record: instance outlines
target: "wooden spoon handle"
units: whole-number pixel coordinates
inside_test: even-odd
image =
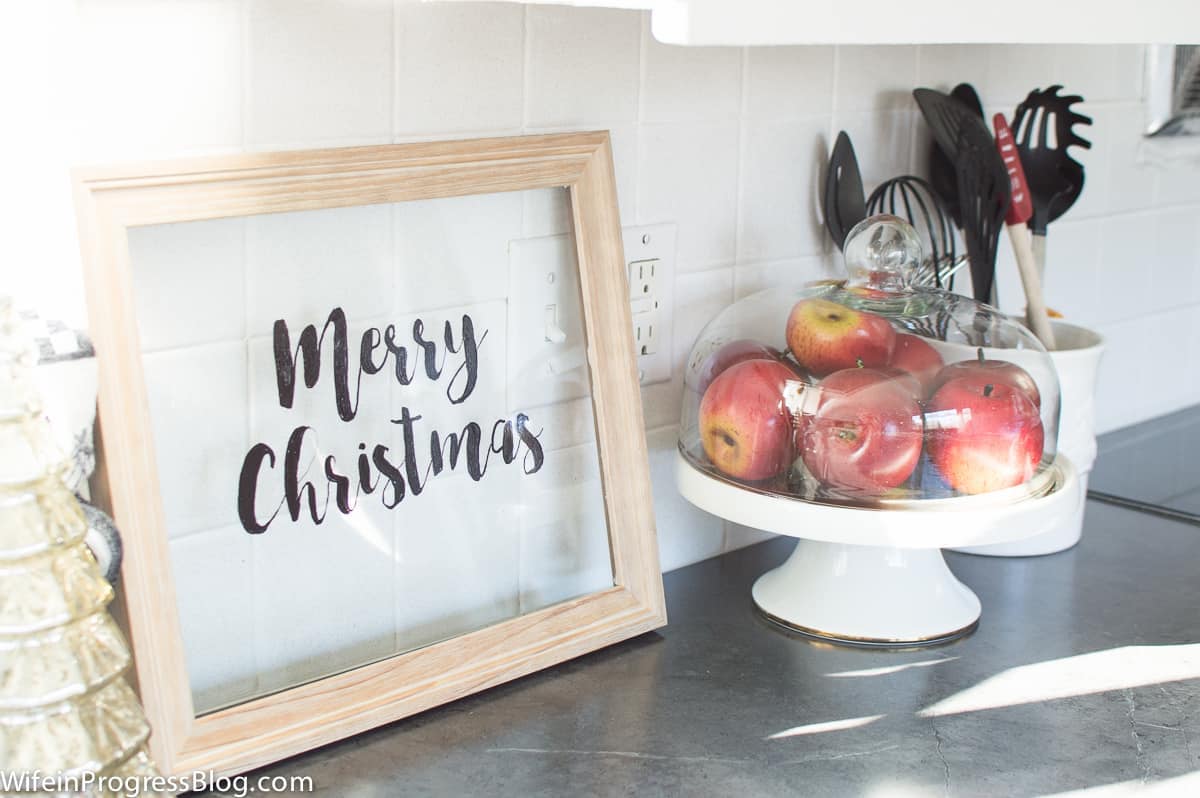
[[[1056,350],[1056,342],[1045,304],[1040,275],[1038,273],[1029,229],[1026,225],[1020,223],[1006,225],[1014,251],[1027,302],[1026,314],[1027,322],[1034,333],[1048,350]]]
[[[1003,115],[998,113],[993,118],[997,146],[1011,181],[1012,199],[1006,221],[1027,301],[1026,313],[1027,323],[1048,350],[1055,349],[1054,336],[1045,305],[1040,273],[1037,259],[1026,223],[1032,215],[1032,204],[1019,154],[1014,144],[1011,131]]]
[[[1032,247],[1035,258],[1036,267],[1040,278],[1044,281],[1045,277],[1046,253],[1046,235],[1034,232],[1032,236]]]

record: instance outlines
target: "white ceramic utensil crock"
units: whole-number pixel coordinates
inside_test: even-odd
[[[990,556],[1034,556],[1055,553],[1072,547],[1081,540],[1088,478],[1096,457],[1094,397],[1098,369],[1104,350],[1104,342],[1099,334],[1089,329],[1055,320],[1053,325],[1057,349],[1048,353],[1058,372],[1061,401],[1058,450],[1069,457],[1075,466],[1081,486],[1081,499],[1075,512],[1059,520],[1044,532],[1018,540],[996,545],[956,548],[962,552]]]

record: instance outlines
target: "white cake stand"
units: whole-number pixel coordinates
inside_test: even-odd
[[[695,467],[677,452],[676,477],[680,493],[695,506],[732,522],[800,539],[788,561],[758,579],[751,590],[755,604],[769,620],[804,635],[838,642],[875,646],[935,645],[969,634],[976,626],[982,609],[978,597],[952,575],[941,553],[942,548],[997,544],[1041,534],[1076,512],[1085,498],[1072,463],[1061,453],[1047,473],[1040,490],[1032,497],[1019,489],[1004,493],[926,501],[903,509],[869,509],[822,504],[756,490]]]

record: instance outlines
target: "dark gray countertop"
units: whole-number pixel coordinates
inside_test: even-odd
[[[934,649],[897,652],[837,648],[790,637],[758,619],[748,595],[753,579],[785,558],[794,542],[780,538],[666,575],[669,627],[476,696],[262,770],[263,775],[311,775],[318,795],[359,796],[441,795],[466,796],[709,795],[1034,796],[1126,782],[1161,782],[1162,794],[1200,795],[1200,566],[1200,528],[1090,501],[1082,543],[1071,551],[1039,558],[1003,559],[948,554],[951,568],[983,601],[979,631],[963,641]]]
[[[1090,476],[1089,488],[1119,498],[1150,504],[1192,516],[1191,521],[1200,524],[1200,469],[1195,466],[1196,454],[1200,447],[1200,406],[1193,406],[1155,419],[1105,434],[1098,439],[1098,457]]]

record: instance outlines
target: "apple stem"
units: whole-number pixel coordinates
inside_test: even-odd
[[[985,360],[984,352],[981,346],[977,350],[977,355],[979,363],[983,364]]]
[[[985,387],[983,391],[983,395],[986,399],[986,397],[990,397],[994,389],[993,384],[988,383]]]
[[[861,358],[857,358],[856,360],[857,368],[864,368],[864,363],[862,359]]]

